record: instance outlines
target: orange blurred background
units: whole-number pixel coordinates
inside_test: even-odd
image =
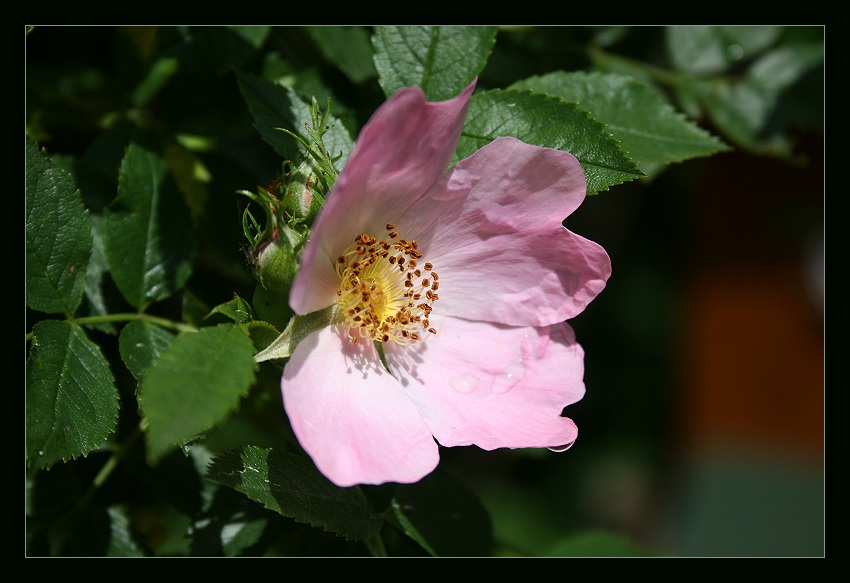
[[[743,155],[722,155],[711,161],[695,203],[700,210],[694,223],[693,268],[687,280],[684,297],[684,347],[681,371],[682,393],[676,418],[682,459],[687,460],[689,481],[678,547],[686,554],[765,555],[821,555],[824,551],[824,353],[823,142],[814,142],[805,149],[810,163],[797,167],[773,160]],[[821,229],[810,229],[821,219]]]

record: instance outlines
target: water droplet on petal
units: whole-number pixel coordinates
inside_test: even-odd
[[[498,394],[506,392],[522,380],[525,374],[525,369],[520,358],[509,366],[504,372],[495,379],[493,386],[493,393]]]
[[[470,393],[477,387],[478,381],[475,377],[463,376],[455,378],[450,381],[451,386],[457,391],[461,393]]]
[[[574,441],[564,445],[548,447],[549,450],[556,453],[560,453],[564,452],[568,450],[574,445],[575,441]]]

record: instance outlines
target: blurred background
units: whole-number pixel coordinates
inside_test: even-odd
[[[572,230],[603,245],[611,256],[614,271],[606,289],[572,324],[586,353],[586,397],[567,411],[579,428],[579,439],[569,451],[481,451],[475,448],[444,449],[442,466],[474,490],[490,513],[499,556],[595,554],[602,539],[608,554],[633,556],[821,556],[825,553],[824,420],[824,214],[823,64],[796,84],[795,109],[785,115],[782,133],[794,146],[781,153],[734,140],[707,115],[696,120],[735,149],[674,164],[642,180],[620,185],[588,198],[566,224]],[[190,288],[209,305],[252,295],[254,281],[241,250],[240,211],[234,191],[273,182],[282,162],[259,137],[229,67],[236,66],[274,76],[306,95],[335,95],[334,113],[353,128],[359,127],[384,98],[375,79],[365,74],[357,83],[335,66],[307,27],[276,27],[255,47],[204,45],[205,27],[38,27],[26,38],[26,128],[58,163],[72,170],[88,207],[99,212],[115,193],[106,187],[133,126],[152,132],[205,136],[207,147],[194,150],[210,173],[204,182],[210,225]],[[666,50],[666,27],[507,27],[501,31],[478,88],[501,87],[532,74],[604,67],[583,48],[593,44],[655,67],[676,68]],[[139,85],[156,54],[179,57],[182,69],[160,88]],[[718,74],[740,75],[746,58]],[[786,34],[823,36],[822,26]]]

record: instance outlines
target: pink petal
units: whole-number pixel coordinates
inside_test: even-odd
[[[581,399],[585,390],[583,379],[583,349],[576,342],[572,329],[566,324],[540,328],[512,327],[447,317],[435,323],[439,334],[430,337],[415,348],[406,349],[387,345],[386,354],[389,367],[420,411],[428,426],[441,445],[448,446],[476,445],[487,450],[498,448],[557,447],[572,443],[577,437],[576,425],[569,419],[560,416],[564,407]]]
[[[416,239],[424,260],[432,263],[440,278],[440,300],[434,307],[435,311],[470,319],[525,326],[549,325],[576,316],[603,289],[611,272],[610,258],[602,247],[564,228],[561,223],[585,199],[585,178],[578,161],[569,153],[530,145],[513,138],[499,138],[453,167],[445,181],[435,185],[430,197],[409,209],[417,224],[409,237]]]
[[[340,253],[353,243],[356,236],[363,233],[378,237],[386,235],[385,224],[398,222],[405,209],[427,193],[433,184],[442,177],[456,148],[470,98],[475,86],[475,80],[458,96],[447,101],[428,103],[421,89],[414,87],[403,88],[381,106],[361,131],[353,151],[329,195],[326,205],[315,224],[312,237],[304,252],[301,269],[295,279],[290,296],[290,304],[297,313],[304,314],[326,307],[334,302],[338,279],[335,273],[335,262]]]
[[[418,411],[403,392],[400,385],[382,366],[373,345],[362,341],[355,345],[345,337],[342,329],[336,326],[323,329],[309,336],[299,344],[285,367],[281,383],[284,406],[297,439],[322,473],[338,486],[345,487],[357,484],[378,484],[386,482],[412,483],[417,481],[432,471],[439,462],[438,447]]]

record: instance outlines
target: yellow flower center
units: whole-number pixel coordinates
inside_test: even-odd
[[[419,263],[423,254],[418,251],[416,241],[400,238],[394,224],[387,224],[387,240],[379,240],[365,233],[357,236],[352,244],[337,258],[336,271],[340,278],[337,303],[340,313],[349,329],[349,336],[355,344],[359,338],[383,342],[395,342],[402,345],[415,345],[436,332],[429,320],[433,303],[438,300],[439,278],[431,263]]]

